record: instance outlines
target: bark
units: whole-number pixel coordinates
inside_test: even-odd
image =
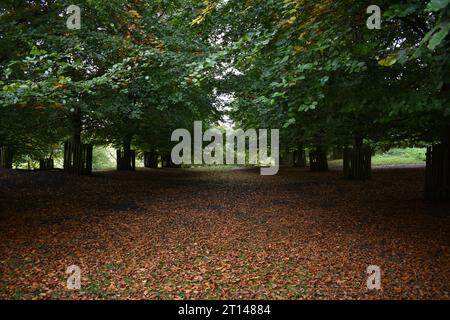
[[[321,145],[317,145],[314,151],[310,152],[310,169],[313,171],[328,171],[328,170],[327,149]]]
[[[145,152],[144,157],[145,168],[158,168],[158,156],[155,149],[154,148],[150,148],[148,152]]]
[[[132,135],[126,135],[123,139],[122,146],[122,150],[117,150],[117,169],[120,170],[135,170],[135,153],[131,148]]]
[[[297,167],[306,167],[306,154],[305,149],[303,144],[301,144],[298,146],[298,150],[294,152],[294,166]]]
[[[13,168],[13,151],[9,148],[5,146],[1,147],[0,148],[0,168],[11,169]]]
[[[72,125],[72,142],[75,144],[81,144],[82,126],[82,119],[81,110],[78,108],[76,108],[72,115],[71,121]]]
[[[363,144],[363,134],[356,134],[354,137],[354,143],[353,148],[345,148],[344,153],[343,170],[345,179],[360,180],[365,180],[371,178],[371,161],[372,151],[370,147]]]

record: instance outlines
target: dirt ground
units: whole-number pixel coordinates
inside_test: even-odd
[[[190,169],[139,170],[135,172],[101,172],[89,177],[76,177],[61,171],[41,172],[0,171],[0,299],[314,299],[450,299],[450,204],[428,204],[421,198],[425,172],[421,168],[379,169],[374,171],[373,180],[363,182],[342,180],[340,172],[313,173],[305,169],[283,168],[277,176],[260,176],[257,169],[230,169],[226,170]],[[366,286],[368,265],[378,265],[381,269],[381,290],[368,290]],[[81,290],[68,290],[66,268],[76,264],[81,270]]]

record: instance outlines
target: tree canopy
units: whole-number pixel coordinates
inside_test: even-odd
[[[221,95],[227,95],[228,113],[236,126],[247,128],[254,127],[282,128],[282,144],[293,149],[300,145],[347,145],[357,137],[376,145],[431,143],[442,139],[450,124],[449,85],[449,44],[450,12],[448,0],[415,1],[377,1],[383,16],[380,30],[366,27],[371,1],[249,0],[191,0],[187,1],[143,0],[78,1],[81,11],[81,29],[72,31],[66,27],[68,1],[10,1],[2,1],[0,9],[0,48],[1,100],[0,143],[15,148],[18,154],[31,154],[38,158],[50,154],[66,139],[119,146],[132,143],[142,150],[170,147],[170,133],[177,127],[191,128],[194,120],[202,120],[209,125],[217,124],[224,111],[216,106]]]

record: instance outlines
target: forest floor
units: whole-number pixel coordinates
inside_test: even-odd
[[[277,176],[260,176],[257,169],[235,169],[221,170],[193,169],[139,170],[135,172],[99,172],[90,177],[73,176],[60,171],[42,172],[0,171],[0,299],[308,299],[450,299],[450,204],[431,205],[422,199],[424,169],[398,169],[374,170],[373,179],[365,182],[342,180],[340,172],[313,173],[305,169],[283,168]],[[81,270],[81,290],[68,291],[66,267],[77,264]],[[381,290],[368,290],[366,286],[368,265],[378,265],[381,269]]]

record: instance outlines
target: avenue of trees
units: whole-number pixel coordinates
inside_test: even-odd
[[[306,165],[305,147],[309,150],[309,163],[312,170],[327,170],[327,154],[332,150],[344,157],[344,175],[352,180],[370,178],[370,159],[375,149],[419,145],[428,146],[425,194],[428,199],[440,200],[450,198],[450,63],[449,58],[450,0],[371,1],[323,0],[163,0],[55,1],[24,1],[4,0],[0,6],[0,167],[12,168],[12,162],[27,158],[41,160],[41,168],[51,168],[53,156],[64,153],[64,169],[78,173],[90,173],[92,146],[111,145],[117,148],[118,169],[134,169],[135,152],[145,155],[145,166],[156,167],[158,155],[165,166],[170,166],[171,132],[177,128],[192,128],[194,120],[202,120],[205,125],[216,126],[225,111],[220,106],[221,97],[226,96],[228,113],[236,126],[242,128],[280,128],[281,149],[294,153],[296,166]],[[68,30],[66,9],[71,3],[81,7],[81,29]],[[366,25],[368,7],[375,4],[382,9],[381,29],[369,29]]]

